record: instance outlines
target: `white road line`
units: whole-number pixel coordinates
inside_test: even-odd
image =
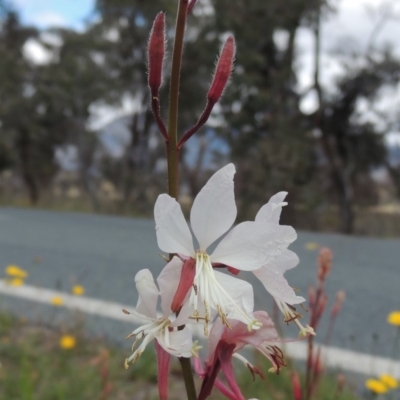
[[[101,316],[126,322],[141,323],[134,315],[127,315],[122,312],[122,308],[127,310],[135,308],[132,305],[128,306],[123,304],[95,299],[83,296],[77,296],[69,294],[65,292],[58,291],[37,287],[27,285],[17,286],[12,286],[0,280],[0,293],[6,295],[20,298],[50,305],[53,298],[55,297],[59,297],[63,299],[62,307],[70,309],[77,310],[87,313]]]
[[[127,305],[95,299],[83,296],[76,296],[63,292],[26,285],[18,286],[11,286],[0,280],[0,294],[24,299],[51,305],[51,300],[55,297],[61,297],[63,301],[62,307],[104,317],[122,321],[128,323],[138,324],[140,321],[132,315],[125,315],[121,309],[129,310],[134,308],[130,305]],[[321,346],[321,351],[324,365],[331,367],[354,372],[371,376],[375,376],[385,373],[389,373],[397,379],[400,379],[400,362],[395,360],[333,347]],[[284,345],[285,354],[292,358],[305,361],[307,353],[307,344],[304,342],[289,342]],[[202,326],[192,326],[197,333],[202,333]]]

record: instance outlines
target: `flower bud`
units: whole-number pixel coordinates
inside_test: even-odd
[[[327,248],[323,248],[320,252],[318,258],[318,280],[320,281],[324,281],[329,273],[332,265],[333,254],[331,250]]]
[[[172,301],[171,308],[172,312],[178,312],[182,306],[187,295],[190,289],[192,288],[194,279],[196,272],[196,262],[193,258],[189,258],[189,259],[185,261],[183,265],[180,279],[177,290]],[[194,290],[198,290],[195,287]]]
[[[327,304],[328,297],[326,294],[321,297],[319,303],[315,306],[317,307],[315,315],[315,323],[319,322],[320,318],[321,318],[323,313],[325,309]]]
[[[220,99],[229,79],[232,71],[234,58],[235,54],[235,42],[233,36],[229,36],[222,49],[218,60],[213,79],[208,93],[207,98],[210,103],[215,104]]]
[[[313,309],[315,305],[316,297],[315,290],[313,286],[311,284],[308,289],[309,306],[311,310],[312,309]]]
[[[340,291],[338,291],[336,295],[336,301],[333,307],[332,308],[331,314],[335,316],[340,312],[342,305],[342,304],[345,299],[346,295],[344,291],[342,290]]]
[[[165,35],[165,17],[164,13],[160,12],[156,17],[151,31],[148,46],[148,83],[151,90],[157,91],[161,85],[162,79],[162,75],[163,65],[165,54],[165,46],[166,42]]]
[[[346,378],[344,374],[339,374],[337,378],[337,390],[339,393],[342,392],[345,386],[346,382]]]
[[[293,372],[292,375],[292,380],[293,396],[294,400],[302,400],[302,392],[299,375],[298,374],[297,372]]]

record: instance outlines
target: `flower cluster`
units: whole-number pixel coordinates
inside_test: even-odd
[[[253,346],[272,362],[271,371],[278,372],[285,364],[282,352],[279,347],[280,340],[271,320],[265,311],[254,311],[254,297],[252,285],[236,276],[242,271],[251,271],[261,281],[265,288],[274,298],[286,322],[294,321],[300,327],[300,337],[315,333],[311,327],[301,325],[295,306],[306,300],[302,297],[297,296],[284,277],[284,272],[296,266],[299,261],[297,255],[286,248],[296,239],[296,232],[292,227],[279,224],[282,207],[288,204],[284,200],[287,193],[281,192],[272,197],[269,202],[260,209],[254,221],[243,222],[233,227],[237,213],[234,195],[234,164],[228,164],[213,175],[194,200],[190,215],[190,229],[185,219],[179,203],[172,197],[164,193],[157,198],[154,211],[158,246],[164,252],[174,255],[157,278],[158,289],[150,271],[146,269],[138,272],[135,279],[139,297],[136,310],[131,313],[143,321],[143,325],[134,330],[128,337],[134,336],[133,353],[126,361],[126,365],[137,360],[151,340],[155,340],[159,360],[168,360],[163,365],[167,369],[170,355],[181,357],[195,356],[194,367],[204,381],[198,399],[206,399],[214,385],[229,399],[243,399],[234,377],[231,361],[233,356],[244,362],[253,374],[263,375],[258,369],[237,352],[247,345]],[[193,340],[192,327],[201,324],[204,337],[208,342],[208,352],[204,366],[198,358],[198,342]],[[217,378],[220,369],[225,376],[228,387]],[[165,386],[166,372],[160,378],[160,385]],[[161,297],[161,313],[157,313],[157,303]]]

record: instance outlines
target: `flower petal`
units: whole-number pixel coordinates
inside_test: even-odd
[[[295,240],[297,236],[295,230],[289,226],[285,226],[269,223],[263,223],[247,221],[240,224],[233,228],[229,233],[219,244],[210,257],[213,262],[219,262],[238,269],[248,271],[260,268],[273,260]]]
[[[192,334],[191,330],[186,326],[183,330],[176,330],[169,332],[167,328],[163,330],[162,334],[157,335],[157,340],[161,347],[167,352],[172,355],[179,357],[189,357],[193,354],[191,352],[193,344],[192,338]]]
[[[273,263],[277,268],[279,271],[283,273],[283,272],[291,269],[297,266],[300,260],[296,253],[295,253],[290,250],[286,249],[281,254],[277,256],[276,260]]]
[[[274,297],[284,302],[292,305],[301,303],[305,301],[304,297],[297,296],[292,288],[291,288],[281,272],[272,262],[266,266],[257,270],[252,271],[256,277],[260,280],[268,292]]]
[[[161,303],[161,307],[164,317],[168,317],[172,312],[171,308],[171,304],[177,290],[181,275],[183,263],[177,256],[174,256],[170,262],[164,267],[157,279],[157,282],[160,289]]]
[[[142,314],[151,318],[156,318],[156,310],[159,292],[154,282],[154,279],[149,269],[143,269],[138,272],[135,277],[135,281],[137,290],[139,295],[138,302],[136,307],[136,311]]]
[[[240,400],[246,400],[241,392],[235,377],[232,362],[232,357],[234,349],[234,345],[229,345],[222,342],[220,343],[224,345],[219,347],[219,358],[221,365],[221,370],[225,376],[226,380],[232,391],[236,395],[235,399]]]
[[[237,351],[246,345],[250,345],[257,348],[262,345],[275,345],[282,342],[274,326],[274,324],[268,315],[266,311],[255,311],[254,316],[262,325],[259,329],[249,332],[244,324],[238,323],[232,325],[232,330],[226,330],[225,340],[231,343],[235,343],[236,347],[235,351]]]
[[[181,253],[187,256],[191,256],[194,254],[194,250],[192,238],[189,228],[186,222],[179,204],[175,199],[166,194],[161,194],[156,201],[154,212],[156,225],[156,234],[159,248],[163,251],[169,253]]]
[[[233,319],[241,321],[247,325],[249,323],[249,319],[255,319],[253,315],[254,303],[254,294],[252,285],[244,280],[239,279],[227,274],[222,273],[218,271],[214,271],[215,277],[218,282],[230,297],[232,301],[225,300],[224,305],[224,310],[228,319]],[[238,309],[238,308],[244,312],[242,314]],[[222,295],[221,298],[226,299]]]
[[[279,222],[281,212],[283,206],[287,205],[287,202],[283,202],[288,193],[286,192],[279,192],[270,198],[267,204],[264,205],[259,211],[256,216],[255,221],[259,222],[274,223],[278,224]]]
[[[202,250],[206,250],[208,246],[225,233],[233,224],[237,214],[237,210],[234,197],[234,190],[233,179],[235,172],[235,168],[233,164],[229,164],[216,172],[209,180],[196,197],[192,207],[190,216],[191,226]]]

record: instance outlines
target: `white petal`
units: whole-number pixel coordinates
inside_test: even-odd
[[[218,282],[228,294],[234,302],[236,306],[227,300],[224,303],[225,310],[228,319],[235,319],[243,322],[247,325],[249,322],[248,318],[255,319],[253,315],[254,303],[254,294],[252,285],[245,281],[224,273],[217,271],[213,271]],[[236,308],[238,307],[243,311],[245,315]]]
[[[286,192],[279,192],[270,198],[267,204],[264,205],[259,211],[256,216],[255,221],[259,222],[274,223],[278,224],[283,206],[287,205],[287,202],[283,202],[288,193]]]
[[[193,344],[192,338],[192,334],[189,328],[185,327],[184,329],[179,331],[175,330],[169,333],[168,330],[162,330],[164,331],[157,336],[157,341],[164,349],[166,351],[172,355],[179,357],[190,357]]]
[[[295,253],[290,250],[286,249],[279,255],[278,255],[276,259],[273,263],[278,269],[280,271],[283,273],[284,271],[289,270],[297,266],[299,262],[299,257]]]
[[[273,224],[247,221],[240,224],[233,228],[229,233],[219,244],[211,256],[212,262],[219,262],[238,269],[248,271],[260,268],[276,258],[280,253],[287,248],[289,244],[295,240],[297,236],[295,231],[292,227]]]
[[[190,218],[192,229],[200,245],[200,249],[206,250],[208,246],[225,233],[233,224],[237,214],[237,210],[234,197],[234,188],[233,179],[235,172],[235,168],[233,164],[229,164],[218,171],[213,175],[195,198],[191,211]]]
[[[179,204],[175,199],[166,194],[161,194],[156,201],[154,212],[156,225],[156,234],[159,248],[163,251],[169,253],[180,253],[190,257],[194,254],[194,250],[192,238],[189,228],[186,222]]]
[[[179,283],[182,269],[183,263],[179,258],[175,256],[163,269],[157,279],[157,282],[160,289],[161,301],[161,306],[164,316],[167,317],[172,313],[171,308],[171,304]]]
[[[291,304],[298,304],[304,302],[305,300],[302,296],[297,296],[292,288],[291,288],[281,272],[275,267],[273,265],[269,265],[268,268],[266,267],[253,271],[254,275],[261,281],[268,292],[274,297],[286,303]]]
[[[138,272],[135,277],[135,281],[137,290],[139,295],[138,302],[136,307],[136,311],[142,314],[151,318],[156,318],[156,310],[159,292],[154,282],[154,279],[151,272],[147,269],[143,269]]]

